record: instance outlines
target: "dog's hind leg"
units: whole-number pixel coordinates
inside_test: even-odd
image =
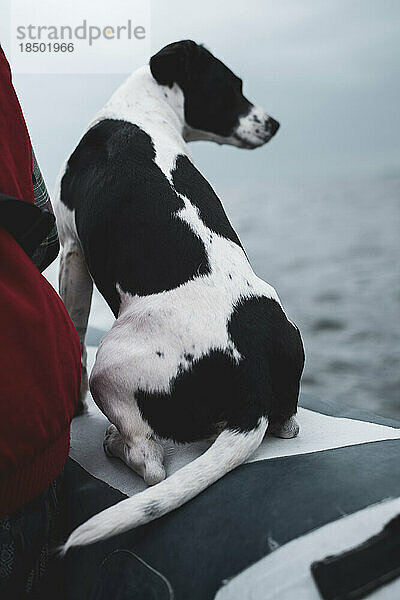
[[[282,423],[278,423],[270,422],[267,432],[275,437],[287,439],[296,437],[299,432],[299,426],[294,416],[292,416],[286,421]]]
[[[85,343],[85,339],[93,289],[93,281],[87,269],[80,244],[77,240],[72,238],[64,241],[60,259],[59,282],[59,291],[61,296],[78,333],[81,346],[81,385],[77,408],[75,414],[76,415],[83,413],[87,408],[85,398],[88,388],[87,361],[87,355]]]
[[[106,429],[103,445],[104,450],[107,455],[119,458],[124,462],[133,470],[141,476],[148,485],[153,485],[162,481],[165,477],[165,470],[163,464],[163,448],[159,442],[155,440],[150,432],[145,436],[135,434],[131,431],[122,435],[115,425],[111,425]]]
[[[282,324],[279,337],[275,345],[273,357],[270,361],[272,376],[272,404],[270,408],[268,432],[276,437],[285,438],[293,438],[297,436],[300,428],[295,418],[299,393],[301,376],[304,364],[304,351],[299,329],[294,325],[285,319]]]
[[[103,337],[96,356],[96,361],[90,376],[90,388],[93,399],[112,424],[106,429],[103,447],[107,455],[119,458],[143,478],[148,485],[153,485],[165,479],[165,472],[163,464],[164,448],[158,440],[148,422],[144,420],[135,399],[132,382],[132,366],[127,355],[129,350],[125,345],[118,330],[117,320],[113,328]],[[128,336],[127,341],[129,348],[131,344]]]

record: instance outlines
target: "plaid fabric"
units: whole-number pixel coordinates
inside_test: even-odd
[[[56,224],[54,226],[46,238],[42,242],[39,247],[35,252],[32,258],[33,261],[40,271],[43,271],[57,256],[59,249],[59,245],[58,234]],[[32,177],[34,194],[34,204],[43,210],[53,213],[53,211],[49,195],[43,178],[35,156],[34,151],[32,147],[33,169]]]
[[[54,557],[52,552],[60,540],[62,521],[60,517],[60,491],[62,480],[61,475],[37,498],[14,513],[0,520],[0,597],[5,600],[29,598],[37,592],[48,569],[50,561]]]

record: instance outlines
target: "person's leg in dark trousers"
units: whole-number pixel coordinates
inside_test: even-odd
[[[53,564],[57,560],[54,551],[60,542],[63,524],[62,511],[60,503],[60,492],[62,485],[62,476],[59,476],[40,496],[12,514],[0,520],[0,599],[5,600],[19,600],[25,598],[43,597],[41,589],[49,586]],[[60,589],[57,594],[57,598],[61,598]]]

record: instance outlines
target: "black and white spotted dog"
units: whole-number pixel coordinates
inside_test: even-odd
[[[63,548],[91,543],[147,522],[185,503],[243,461],[260,445],[267,428],[276,435],[293,438],[298,431],[295,415],[304,356],[299,329],[286,317],[275,289],[256,276],[215,192],[191,162],[187,141],[205,139],[251,149],[267,143],[278,129],[278,123],[242,95],[242,81],[203,47],[189,40],[168,45],[150,59],[150,65],[138,70],[120,87],[90,125],[62,172],[56,211],[63,248],[60,271],[60,291],[78,331],[82,346],[83,376],[85,380],[85,336],[90,306],[93,280],[117,318],[110,332],[102,339],[90,380],[90,389],[96,403],[112,423],[106,432],[104,447],[107,454],[119,457],[150,484],[158,484],[100,513],[74,531]],[[200,457],[165,480],[161,439],[189,442],[217,435],[213,445]]]

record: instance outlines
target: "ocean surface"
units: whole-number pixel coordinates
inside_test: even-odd
[[[332,400],[356,407],[368,409],[385,416],[400,418],[400,176],[393,175],[371,179],[306,183],[302,182],[261,187],[256,190],[232,190],[219,184],[218,192],[246,250],[256,273],[275,287],[290,318],[296,322],[302,332],[306,353],[306,366],[302,382],[303,391],[328,401]],[[113,322],[112,314],[99,294],[95,291],[90,319],[88,342],[94,345]],[[58,264],[53,264],[45,274],[56,288]]]

